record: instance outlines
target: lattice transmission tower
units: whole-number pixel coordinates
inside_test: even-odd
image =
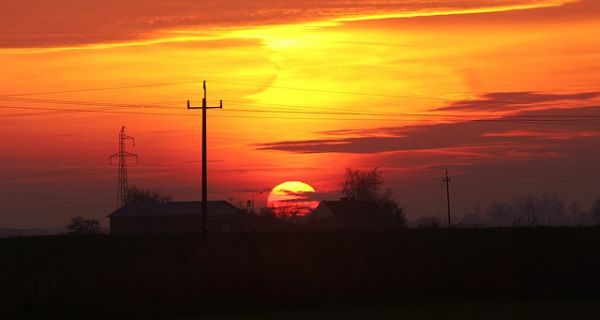
[[[114,158],[118,158],[118,174],[117,195],[116,204],[117,208],[122,207],[125,203],[127,197],[128,189],[127,166],[127,161],[126,161],[128,157],[134,157],[136,160],[136,164],[138,161],[138,155],[132,153],[126,152],[126,140],[132,140],[132,145],[135,146],[135,138],[131,136],[126,135],[125,131],[125,127],[124,125],[119,133],[119,151],[109,156],[109,160],[111,164]]]

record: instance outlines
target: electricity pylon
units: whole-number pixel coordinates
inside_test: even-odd
[[[135,138],[125,134],[125,126],[123,126],[119,134],[119,151],[109,156],[110,164],[113,158],[118,158],[118,174],[117,195],[116,204],[117,208],[122,207],[125,203],[127,197],[128,189],[127,166],[126,158],[131,157],[135,157],[137,164],[138,160],[138,155],[132,153],[126,152],[126,140],[132,140],[132,145],[135,146]]]
[[[222,109],[223,105],[223,101],[221,99],[218,107],[207,107],[206,88],[206,81],[203,81],[203,92],[202,107],[194,107],[190,106],[190,100],[187,101],[187,109],[202,109],[202,237],[203,241],[207,241],[207,213],[208,209],[207,198],[207,135],[206,131],[207,127],[207,109],[216,109],[214,108]]]

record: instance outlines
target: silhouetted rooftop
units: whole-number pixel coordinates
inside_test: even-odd
[[[322,201],[310,217],[312,223],[324,223],[343,228],[355,228],[370,227],[378,222],[378,218],[382,216],[382,214],[376,202],[370,201],[341,200],[339,201]]]
[[[108,218],[117,217],[153,216],[158,216],[193,215],[202,215],[202,201],[190,201],[188,202],[176,202],[154,203],[130,204],[122,207],[116,210],[107,216]],[[239,212],[239,209],[226,201],[208,201],[207,205],[208,209],[208,215],[232,215]]]

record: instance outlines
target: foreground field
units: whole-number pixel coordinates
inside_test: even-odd
[[[595,320],[600,319],[600,304],[591,302],[585,303],[574,303],[554,301],[541,303],[490,303],[468,304],[439,304],[408,306],[380,305],[361,307],[352,306],[335,309],[329,308],[324,308],[304,310],[290,310],[245,314],[211,315],[206,317],[215,320],[253,320],[276,319],[299,320],[332,320],[392,319],[415,320],[443,319],[448,320],[529,320],[533,319],[556,320]],[[201,317],[182,319],[183,320],[201,319]]]
[[[480,310],[501,316],[501,311],[488,311],[496,305],[524,310],[519,315],[562,307],[579,310],[576,305],[595,310],[595,302],[600,300],[600,230],[589,228],[551,228],[545,229],[497,229],[463,230],[405,230],[390,232],[231,234],[213,235],[205,246],[197,235],[173,236],[100,236],[88,237],[64,236],[0,239],[0,307],[9,318],[32,318],[43,317],[85,319],[127,318],[194,319],[203,314],[213,318],[257,315],[260,319],[281,312],[286,318],[308,312],[303,318],[314,318],[319,314],[332,312],[331,317],[351,318],[355,315],[369,314],[418,316],[422,312],[450,312],[457,315]],[[548,316],[560,314],[556,310]]]

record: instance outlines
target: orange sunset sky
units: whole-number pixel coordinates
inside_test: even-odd
[[[315,187],[317,198],[337,199],[345,167],[365,169],[380,168],[410,220],[423,215],[439,215],[445,212],[445,188],[441,178],[446,167],[452,176],[453,211],[459,217],[482,205],[527,193],[537,194],[555,192],[568,201],[578,201],[587,207],[598,194],[600,150],[600,2],[595,0],[389,0],[350,1],[332,0],[265,1],[117,0],[2,0],[0,4],[0,228],[58,228],[76,214],[106,222],[104,216],[114,209],[117,172],[107,157],[118,150],[117,137],[122,124],[137,142],[127,150],[139,155],[141,162],[129,164],[129,184],[173,194],[175,201],[200,199],[200,111],[186,111],[185,100],[200,104],[203,80],[207,80],[209,106],[224,100],[224,110],[209,110],[209,198],[244,202],[254,194],[288,180],[301,180]],[[264,205],[267,193],[256,197],[257,206]]]

